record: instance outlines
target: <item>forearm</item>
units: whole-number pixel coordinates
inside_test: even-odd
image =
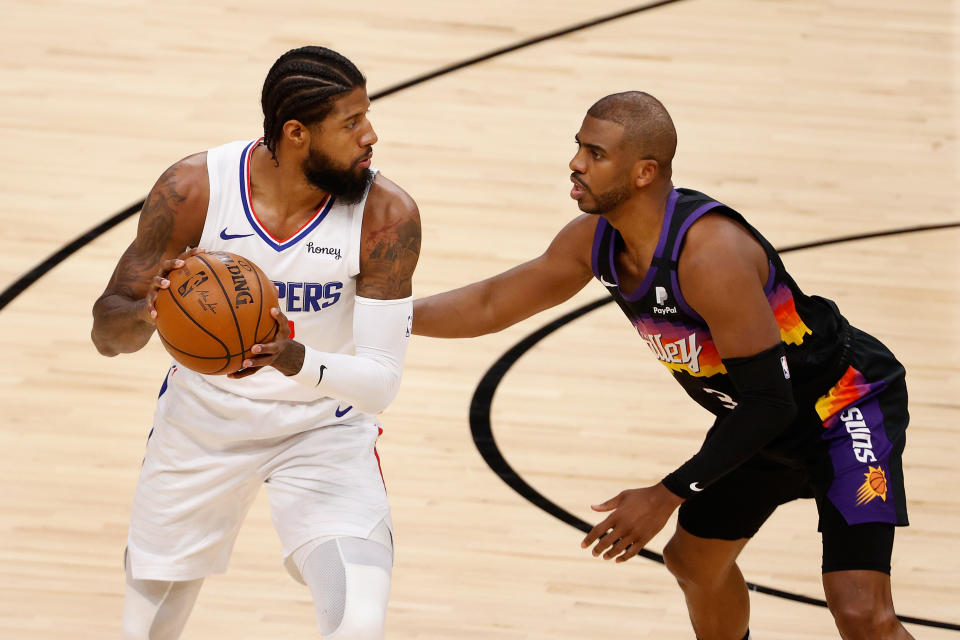
[[[119,295],[107,295],[99,299],[95,304],[93,310],[94,319],[91,338],[99,353],[110,357],[123,353],[133,353],[145,346],[156,328],[154,324],[144,320],[145,300],[136,301]]]
[[[783,355],[783,345],[778,346],[751,357],[723,360],[740,395],[738,406],[718,422],[707,436],[699,452],[664,479],[662,484],[680,497],[689,498],[757,454],[768,443],[778,436],[792,424],[797,411],[789,378],[785,378],[780,359]]]
[[[354,317],[355,354],[327,353],[304,346],[301,366],[293,378],[301,384],[315,389],[318,397],[332,397],[342,402],[351,404],[363,413],[378,413],[387,407],[398,392],[409,336],[409,324],[412,307],[410,299],[394,300],[371,300],[358,297]]]
[[[498,326],[490,305],[490,295],[487,289],[487,283],[484,281],[439,294],[416,300],[414,304],[413,323],[413,334],[439,338],[470,338],[501,330],[510,325]]]

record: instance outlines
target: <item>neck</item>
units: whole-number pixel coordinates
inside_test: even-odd
[[[668,182],[639,192],[616,208],[602,215],[617,229],[624,241],[629,253],[636,254],[641,247],[656,243],[659,238],[668,200],[673,188],[672,182]]]
[[[269,150],[263,145],[258,145],[252,153],[250,172],[251,188],[257,195],[257,199],[271,203],[271,208],[284,217],[293,217],[301,214],[305,210],[315,210],[326,196],[326,192],[309,183],[306,179],[300,166],[293,160],[285,158],[280,149],[276,150],[278,162],[275,162]]]

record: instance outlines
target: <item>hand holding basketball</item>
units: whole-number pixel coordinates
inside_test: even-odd
[[[203,374],[229,374],[241,368],[244,361],[254,355],[251,350],[252,346],[270,343],[282,329],[289,331],[286,321],[280,327],[269,311],[279,304],[273,282],[253,263],[245,258],[228,252],[192,249],[174,260],[164,262],[153,282],[147,298],[147,309],[151,312],[164,347],[181,365]]]
[[[242,368],[227,375],[235,379],[243,378],[254,374],[264,367],[272,365],[286,375],[292,375],[298,372],[303,363],[304,347],[298,342],[289,340],[290,330],[288,321],[280,309],[275,307],[270,310],[272,316],[276,321],[279,328],[278,334],[273,341],[263,344],[255,344],[251,349],[252,356],[248,357],[243,363]]]
[[[144,299],[144,308],[145,314],[140,315],[142,320],[150,324],[156,324],[157,312],[155,306],[155,302],[160,291],[169,287],[170,282],[167,277],[170,272],[183,266],[187,258],[202,252],[199,248],[188,248],[175,259],[166,260],[160,263],[157,274],[152,278],[150,287]]]

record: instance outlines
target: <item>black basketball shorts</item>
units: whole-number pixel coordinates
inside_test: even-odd
[[[813,405],[800,407],[800,416],[790,429],[801,429],[813,435],[802,446],[785,458],[761,453],[687,500],[679,510],[679,526],[697,537],[731,540],[752,537],[779,505],[800,498],[816,498],[823,543],[823,572],[865,568],[889,573],[894,527],[908,525],[902,466],[905,432],[909,420],[904,368],[881,342],[854,328],[848,368],[839,380]]]

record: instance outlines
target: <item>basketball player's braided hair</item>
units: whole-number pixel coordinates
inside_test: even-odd
[[[261,97],[262,108],[264,115],[264,142],[276,161],[276,147],[285,122],[295,119],[306,125],[321,121],[332,109],[335,98],[365,85],[366,79],[353,63],[341,54],[321,46],[306,46],[286,52],[274,63],[265,80]]]

